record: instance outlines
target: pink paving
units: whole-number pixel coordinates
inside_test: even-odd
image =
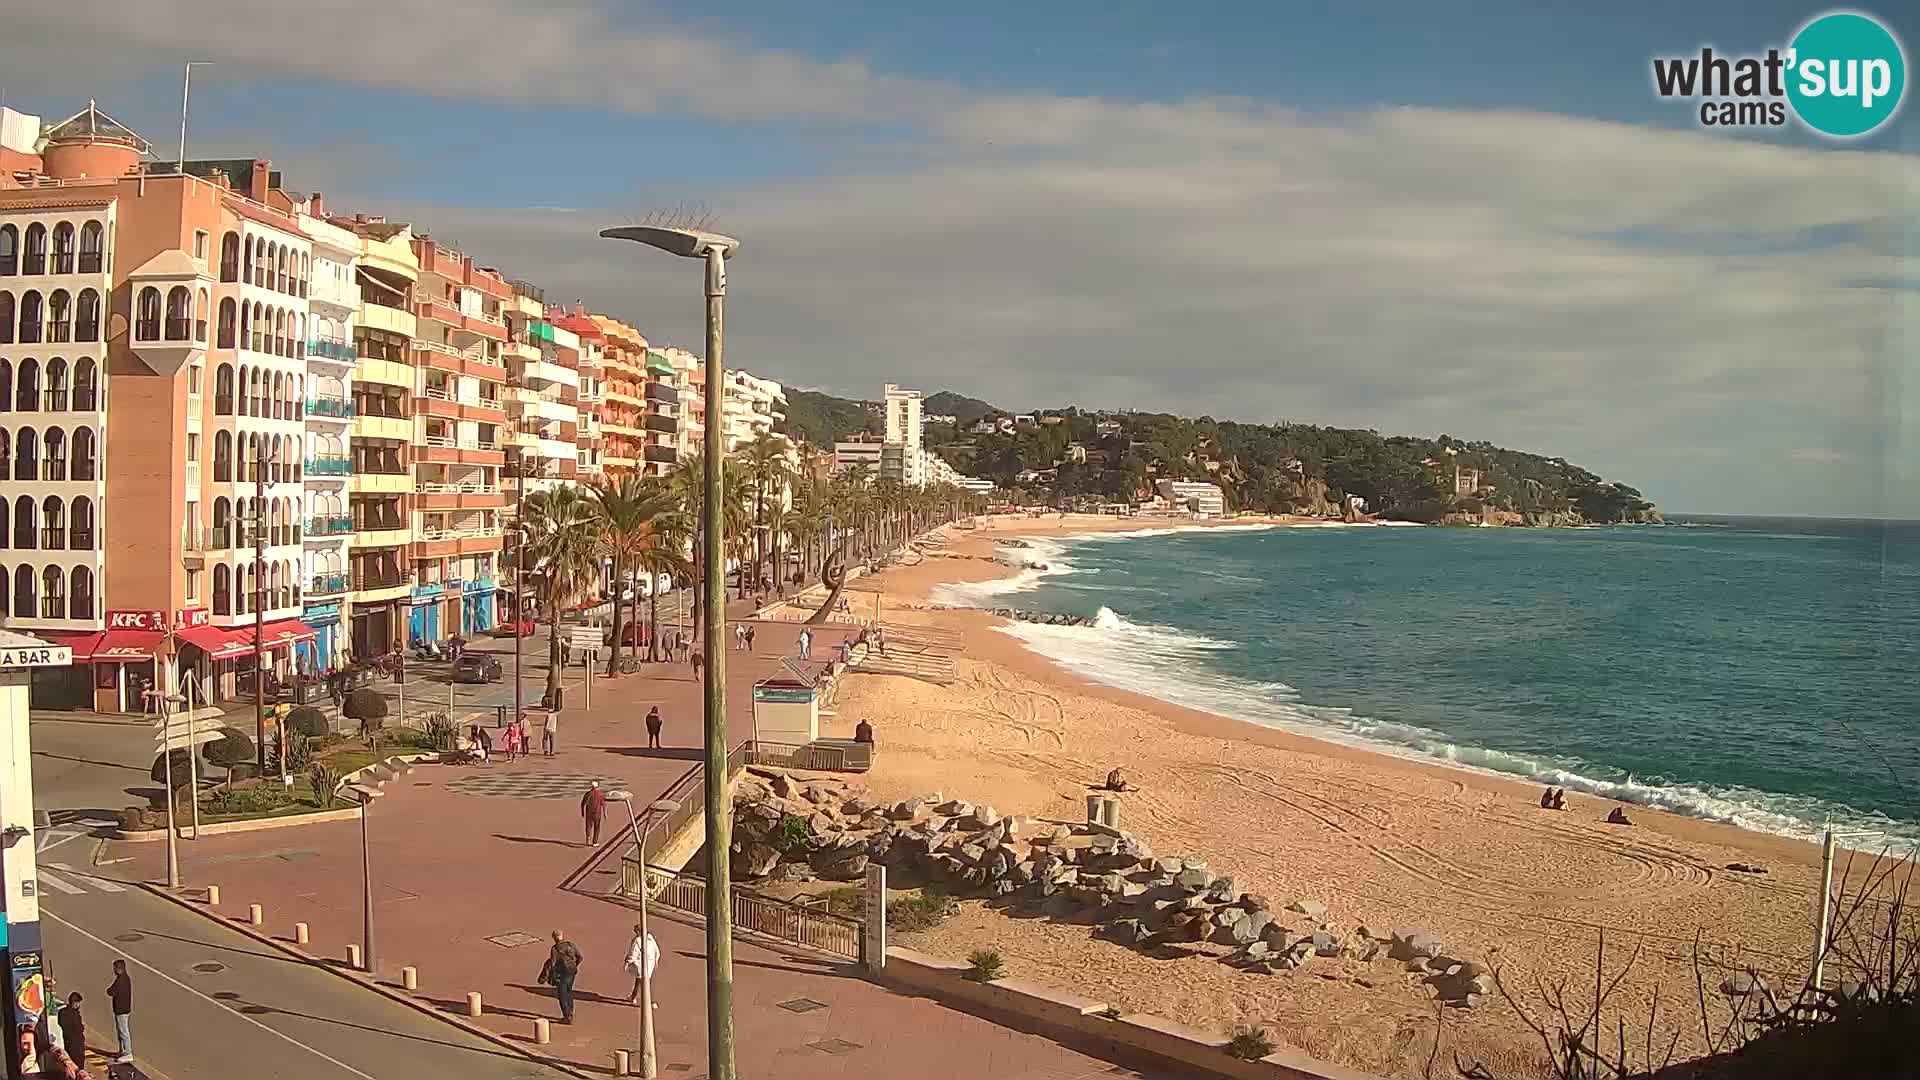
[[[630,787],[641,806],[681,775],[699,757],[698,685],[685,665],[659,665],[654,672],[595,682],[593,709],[562,714],[557,755],[482,766],[426,766],[388,783],[370,818],[379,979],[397,986],[402,965],[418,967],[420,997],[452,1012],[463,1012],[466,992],[479,989],[487,1002],[483,1025],[531,1045],[532,1017],[559,1017],[550,989],[535,983],[553,929],[563,929],[584,953],[575,1025],[552,1027],[552,1043],[538,1052],[592,1072],[611,1073],[614,1049],[636,1047],[636,1008],[625,1003],[632,984],[621,968],[635,915],[625,907],[555,887],[589,856],[577,807],[585,779],[556,783],[560,798],[532,798],[460,793],[473,786],[533,789],[548,777],[596,777]],[[866,981],[851,965],[735,940],[735,1025],[741,1077],[843,1080],[847,1076],[1039,1080],[1140,1075],[1047,1040]],[[221,885],[224,917],[245,918],[249,904],[263,904],[267,933],[290,942],[295,921],[310,924],[312,954],[337,960],[362,937],[360,823],[344,821],[209,838],[182,844],[183,874],[188,886]],[[702,929],[658,916],[651,925],[663,953],[654,988],[661,1076],[694,1078],[705,1074],[704,959]],[[750,734],[746,706],[750,683],[777,670],[779,651],[794,652],[795,624],[760,623],[755,653],[729,651],[730,738],[736,745]],[[109,855],[127,859],[130,876],[164,877],[164,844],[118,842]],[[665,716],[664,751],[646,751],[641,717],[656,702]],[[815,653],[837,646],[839,631],[821,628]],[[606,840],[625,813],[610,805]]]

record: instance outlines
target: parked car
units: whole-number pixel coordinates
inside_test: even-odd
[[[629,621],[625,624],[621,639],[622,646],[628,648],[644,648],[649,638],[649,628],[647,624]],[[609,626],[602,631],[602,644],[611,645],[613,638],[613,629]]]
[[[504,622],[492,631],[495,637],[529,637],[534,634],[537,624],[535,618],[526,615],[517,625],[510,621]]]
[[[488,683],[502,679],[502,667],[498,659],[488,653],[468,653],[453,665],[453,680],[462,683]]]

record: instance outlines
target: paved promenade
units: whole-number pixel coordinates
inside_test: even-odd
[[[554,1025],[546,1054],[596,1073],[610,1073],[615,1048],[637,1048],[637,1016],[622,963],[635,915],[623,906],[556,887],[593,852],[584,842],[577,801],[590,779],[632,789],[642,805],[682,775],[700,756],[699,686],[686,665],[657,665],[637,675],[595,681],[592,709],[563,714],[557,755],[468,767],[423,767],[388,784],[370,819],[379,979],[398,985],[402,965],[418,967],[420,998],[458,1013],[471,989],[485,994],[487,1028],[531,1044],[532,1018],[559,1016],[551,991],[535,982],[553,929],[563,929],[585,953],[575,1025]],[[846,1076],[1040,1080],[1138,1075],[1034,1036],[870,983],[848,966],[739,939],[735,946],[736,1035],[741,1076],[841,1080]],[[187,885],[220,884],[224,917],[245,918],[249,903],[264,904],[266,932],[291,942],[295,921],[310,924],[313,954],[338,959],[362,934],[360,823],[342,822],[207,838],[181,845]],[[699,1077],[705,1073],[703,930],[658,916],[652,926],[664,952],[655,983],[661,1076]],[[730,740],[736,745],[750,736],[748,705],[751,683],[776,671],[780,653],[793,653],[796,625],[762,623],[753,653],[729,651]],[[133,860],[112,869],[152,881],[163,877],[163,844],[115,842],[105,855]],[[655,703],[665,717],[664,750],[648,752],[641,717]],[[605,840],[626,814],[610,805]],[[823,631],[814,647],[832,649],[835,631]]]

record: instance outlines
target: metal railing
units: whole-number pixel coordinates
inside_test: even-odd
[[[306,519],[306,533],[311,536],[328,536],[346,534],[355,531],[352,516],[346,513],[345,515],[309,515]]]
[[[351,458],[344,456],[318,456],[306,458],[305,470],[308,474],[326,476],[350,476],[354,471]]]
[[[353,342],[318,339],[310,339],[307,344],[307,352],[309,357],[316,356],[346,362],[356,361],[358,357],[358,350]]]
[[[308,596],[325,596],[345,593],[351,587],[351,580],[348,574],[342,573],[316,574],[311,578]]]
[[[503,535],[503,530],[498,526],[482,526],[478,527],[444,528],[423,527],[416,535],[416,539],[424,541],[434,541],[485,538],[495,538]]]
[[[306,408],[310,415],[340,418],[353,418],[356,414],[355,402],[350,398],[334,396],[312,396],[307,399]]]
[[[418,483],[416,490],[422,494],[497,494],[499,490],[497,486],[478,480],[456,482],[446,482],[434,481]]]

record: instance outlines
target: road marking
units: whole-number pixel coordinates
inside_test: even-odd
[[[52,868],[71,874],[88,882],[103,892],[112,893],[118,893],[126,891],[125,887],[109,879],[84,871],[77,870],[69,864],[63,863],[49,863]]]
[[[379,1080],[374,1077],[247,1015],[226,1007],[220,1002],[117,947],[43,908],[41,916],[56,922],[114,954],[125,957],[129,961],[174,986],[208,1003],[223,1013],[252,1025],[335,1066],[361,1080]]]
[[[79,837],[89,835],[84,831],[74,831],[62,828],[56,828],[43,831],[37,835],[36,852],[45,852]]]
[[[38,873],[38,880],[43,887],[50,886],[61,892],[71,895],[83,895],[85,890],[44,871]]]

